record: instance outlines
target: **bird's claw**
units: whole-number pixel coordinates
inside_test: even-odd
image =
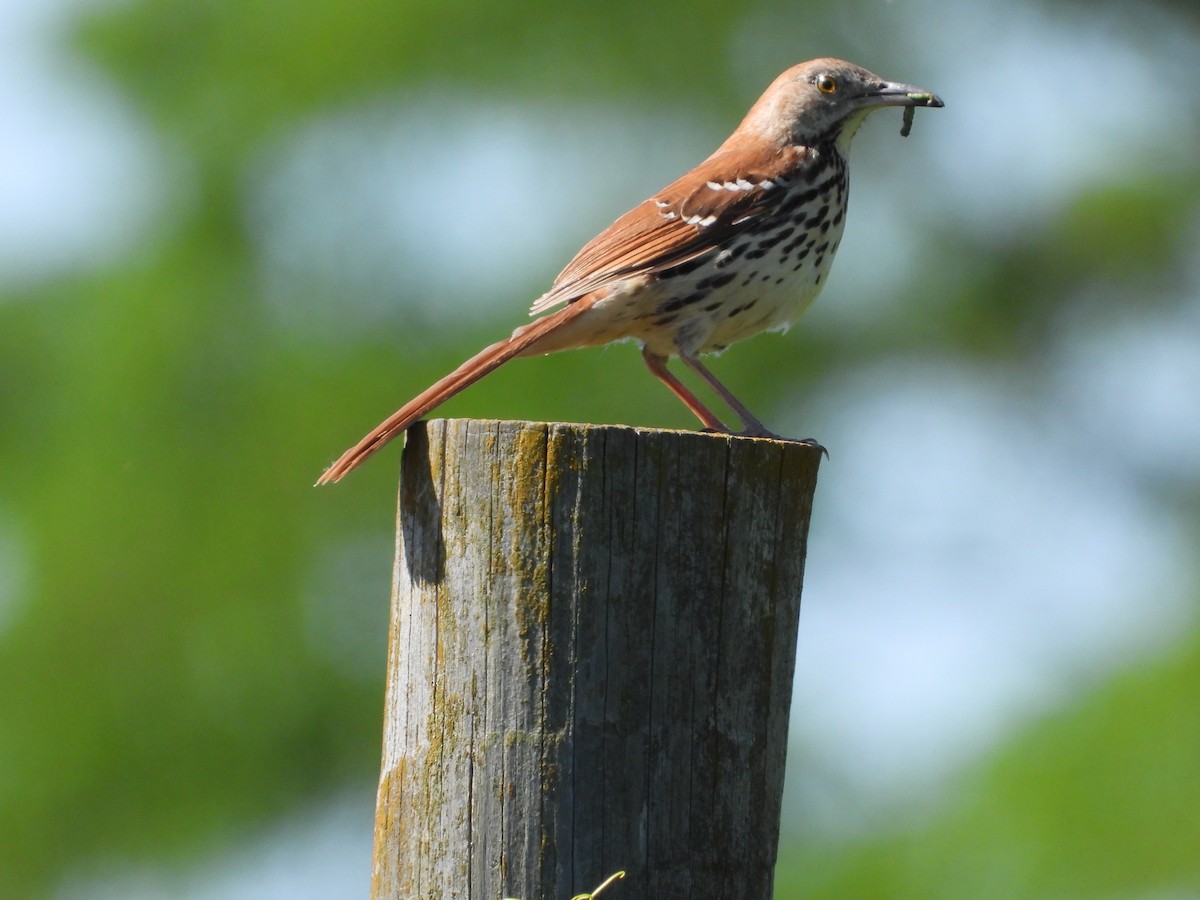
[[[737,432],[708,427],[700,429],[700,433],[709,434],[721,434],[740,437],[746,437],[773,440],[804,445],[818,450],[827,459],[831,458],[828,449],[813,438],[797,439],[779,435],[764,428],[748,428]]]
[[[810,438],[801,439],[795,440],[793,441],[813,448],[819,451],[827,460],[831,458],[827,448],[814,439]]]
[[[790,443],[796,443],[816,449],[829,460],[829,452],[825,447],[813,438],[796,439],[783,436],[768,432],[756,432],[749,435],[750,436],[765,437],[774,440]]]

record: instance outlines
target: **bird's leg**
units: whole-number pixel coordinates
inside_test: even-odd
[[[650,372],[670,389],[700,420],[707,429],[722,433],[729,433],[730,429],[726,426],[673,374],[668,370],[666,357],[652,353],[649,349],[644,347],[642,352],[643,358]]]
[[[744,430],[738,434],[749,437],[761,437],[803,444],[816,448],[828,458],[829,454],[827,449],[813,438],[797,439],[789,439],[773,433],[744,406],[693,354],[681,354],[682,361],[699,374],[710,386],[742,420]]]
[[[739,401],[699,360],[696,356],[690,353],[681,353],[680,357],[685,364],[699,374],[713,390],[741,419],[743,426],[742,434],[746,436],[780,438],[772,432]]]

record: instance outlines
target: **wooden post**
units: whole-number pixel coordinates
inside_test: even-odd
[[[569,900],[623,869],[628,875],[603,891],[608,898],[768,899],[772,892],[805,547],[820,451],[800,444],[684,432],[520,422],[436,420],[410,430],[402,463],[382,767],[377,806],[372,897],[376,900],[467,897]]]

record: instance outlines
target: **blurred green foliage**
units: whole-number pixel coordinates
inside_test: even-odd
[[[256,250],[244,215],[246,180],[262,151],[308,118],[375,95],[448,83],[483,96],[680,106],[727,123],[750,99],[729,77],[730,41],[746,11],[719,2],[491,3],[141,0],[93,8],[75,30],[75,48],[114,82],[161,139],[182,183],[153,232],[134,253],[95,269],[11,290],[0,305],[0,500],[22,525],[31,576],[0,643],[0,897],[48,896],[67,867],[95,860],[186,860],[349,783],[372,782],[378,766],[383,640],[347,650],[368,660],[351,672],[313,640],[311,602],[341,609],[337,594],[312,600],[313,587],[349,543],[390,535],[395,453],[330,492],[308,487],[327,461],[401,399],[516,323],[530,297],[496,297],[479,320],[448,335],[421,323],[339,342],[280,330],[264,308]],[[1096,897],[1200,890],[1200,738],[1195,641],[1181,654],[1099,686],[1084,705],[1018,736],[974,775],[946,816],[903,834],[782,848],[779,897]],[[1186,270],[1186,236],[1200,206],[1200,175],[1167,170],[1088,187],[1053,219],[1008,236],[982,236],[932,222],[927,261],[897,306],[920,314],[883,316],[868,328],[768,339],[717,364],[735,369],[753,407],[885,355],[950,355],[1018,367],[1040,360],[1066,307],[1099,301],[1088,285],[1104,283],[1103,302],[1158,296]],[[687,414],[664,392],[649,392],[632,350],[619,348],[514,366],[457,401],[450,412],[691,426]],[[890,60],[888,27],[847,29],[833,10],[812,8],[810,34],[741,64],[767,80],[785,65],[820,52]],[[373,631],[384,634],[389,560],[382,557],[345,590],[375,598]],[[554,273],[529,273],[534,291]],[[939,282],[939,263],[958,275]],[[398,308],[414,301],[397,288]]]
[[[801,842],[781,852],[776,895],[791,898],[947,898],[1188,897],[1200,890],[1200,863],[1196,851],[1200,827],[1200,717],[1196,711],[1196,687],[1200,682],[1200,644],[1194,639],[1152,667],[1120,675],[1071,713],[1045,719],[1011,741],[987,764],[963,779],[954,806],[934,821],[898,833],[885,832],[850,847]]]

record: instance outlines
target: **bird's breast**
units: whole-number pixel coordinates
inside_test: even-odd
[[[638,322],[644,332],[637,336],[655,351],[671,356],[680,349],[700,353],[719,351],[738,341],[767,330],[784,329],[796,321],[811,304],[823,286],[843,232],[846,200],[846,183],[844,177],[829,179],[815,192],[810,184],[797,184],[781,197],[774,210],[733,234],[707,255],[661,273],[654,284],[655,304]]]

